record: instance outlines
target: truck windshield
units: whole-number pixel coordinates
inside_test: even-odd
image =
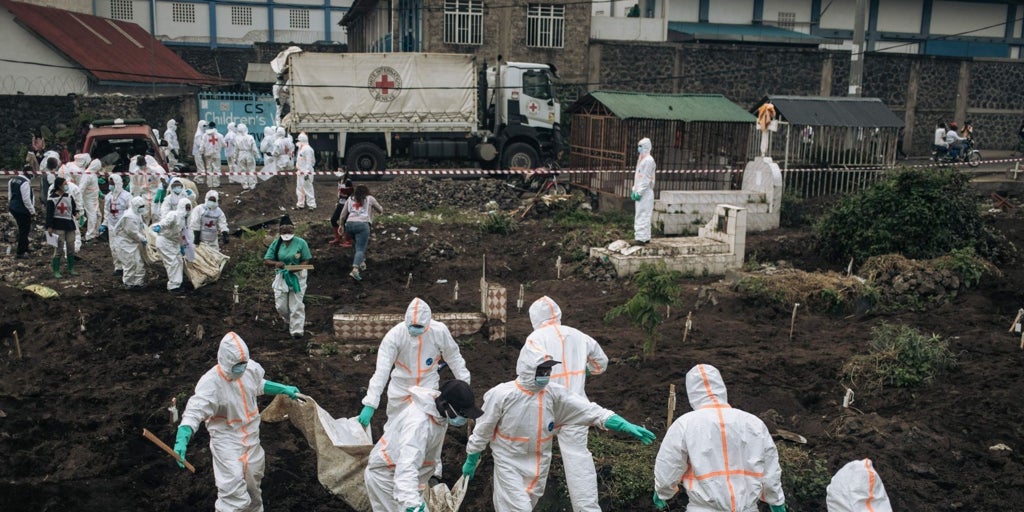
[[[523,73],[523,93],[530,97],[544,100],[553,99],[552,88],[548,73],[544,70],[529,70]]]

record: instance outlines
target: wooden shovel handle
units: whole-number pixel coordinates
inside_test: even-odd
[[[314,269],[314,266],[310,264],[298,264],[294,265],[287,265],[283,268],[286,270],[293,271],[310,270]]]
[[[185,461],[169,446],[151,432],[144,428],[142,435],[169,454],[178,461],[183,462],[185,466],[190,472],[195,473],[196,469],[192,464],[187,461]]]

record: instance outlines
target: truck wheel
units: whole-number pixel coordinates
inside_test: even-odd
[[[531,170],[537,168],[540,164],[538,155],[535,149],[527,143],[512,143],[503,150],[501,162],[504,170],[512,169]]]
[[[346,169],[350,171],[373,172],[381,172],[385,170],[386,166],[386,157],[383,151],[375,144],[368,142],[362,142],[353,146],[348,152],[346,156]]]

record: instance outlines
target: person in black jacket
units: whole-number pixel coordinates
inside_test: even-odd
[[[31,184],[33,169],[30,164],[26,164],[21,175],[14,176],[9,182],[8,199],[8,210],[15,219],[18,229],[16,258],[23,259],[28,257],[28,242],[32,218],[36,214]]]
[[[57,177],[54,181],[53,188],[47,201],[45,226],[48,236],[58,235],[51,263],[54,277],[59,279],[63,277],[60,271],[61,256],[66,252],[68,273],[73,276],[78,275],[74,270],[75,257],[74,246],[78,229],[75,220],[78,215],[78,206],[75,201],[68,193],[68,187],[63,177]]]

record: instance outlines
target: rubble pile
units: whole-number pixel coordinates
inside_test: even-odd
[[[443,179],[434,179],[423,176],[399,176],[378,193],[374,191],[375,187],[370,185],[370,193],[387,209],[398,211],[405,209],[430,210],[442,207],[448,207],[486,211],[488,202],[495,201],[502,210],[512,210],[518,208],[521,202],[517,191],[498,179],[461,180]]]

